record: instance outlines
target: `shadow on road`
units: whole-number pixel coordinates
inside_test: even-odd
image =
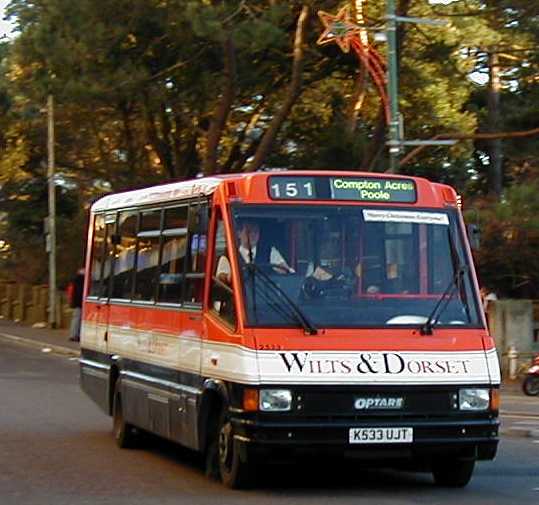
[[[300,460],[284,463],[262,464],[257,465],[253,489],[272,493],[281,491],[303,493],[309,490],[329,490],[334,494],[346,494],[353,490],[389,490],[397,492],[399,489],[416,492],[426,491],[431,492],[434,485],[430,472],[414,472],[370,466],[352,459],[338,460],[322,457],[318,459]],[[143,433],[137,448],[170,461],[206,478],[203,458],[200,454],[173,443],[150,434]]]

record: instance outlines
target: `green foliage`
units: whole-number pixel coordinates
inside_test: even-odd
[[[539,235],[539,181],[522,185],[515,185],[508,189],[504,200],[499,203],[480,201],[475,203],[483,208],[479,212],[481,230],[481,248],[477,256],[481,280],[490,289],[496,291],[499,296],[519,298],[539,298]]]
[[[5,217],[1,225],[2,240],[10,246],[9,252],[1,256],[2,267],[6,270],[13,280],[20,280],[26,282],[46,282],[47,276],[45,247],[44,220],[48,213],[47,204],[47,181],[43,178],[27,178],[24,182],[12,181],[3,184],[0,191],[0,204]],[[59,250],[59,265],[71,265],[78,254],[77,264],[81,262],[81,247],[63,247],[71,242],[69,236],[75,236],[81,241],[77,244],[84,244],[81,235],[82,228],[79,217],[81,208],[77,193],[62,186],[57,186],[57,232],[61,240]],[[67,269],[60,269],[60,279],[70,274]],[[72,226],[78,222],[79,227]]]
[[[307,1],[211,0],[12,0],[8,10],[21,33],[13,42],[0,44],[0,177],[4,234],[13,242],[12,267],[29,247],[42,248],[42,232],[38,225],[46,212],[45,203],[36,196],[46,173],[46,115],[42,113],[49,92],[55,96],[56,151],[57,169],[66,184],[61,197],[73,202],[72,191],[78,192],[77,209],[83,209],[106,187],[117,190],[197,176],[208,151],[208,134],[227,90],[233,101],[218,141],[218,170],[242,171],[285,100],[291,79],[294,38],[298,16],[304,3],[311,8],[305,44],[300,94],[280,128],[265,166],[306,168],[387,169],[386,138],[380,134],[380,100],[372,80],[367,80],[359,95],[355,91],[360,68],[354,53],[344,54],[334,45],[315,45],[322,28],[315,11],[335,12],[346,3],[342,0]],[[539,21],[529,0],[470,0],[435,6],[424,0],[398,0],[402,15],[448,19],[448,27],[400,24],[400,103],[406,139],[427,139],[445,133],[469,134],[488,129],[487,87],[477,79],[488,74],[488,52],[498,51],[503,65],[501,109],[504,130],[528,130],[539,125],[539,55]],[[483,141],[465,140],[452,147],[425,148],[401,171],[452,184],[467,197],[488,194],[488,145]],[[539,143],[524,138],[503,141],[506,188],[538,179]],[[61,218],[76,224],[62,229],[74,244],[83,234],[84,211],[71,211],[67,205]],[[378,25],[385,16],[386,0],[365,1],[367,21]],[[79,248],[62,258],[62,265],[74,270],[81,252]],[[500,232],[513,223],[487,209]],[[231,40],[233,71],[226,73],[225,43]],[[35,222],[24,206],[22,196],[35,205]],[[374,42],[370,31],[370,40],[383,56],[386,44]],[[361,95],[361,106],[356,119],[351,113]],[[42,278],[45,267],[33,273]]]

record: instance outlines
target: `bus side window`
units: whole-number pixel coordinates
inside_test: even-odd
[[[190,210],[190,219],[197,221],[194,223],[189,223],[190,232],[187,252],[187,256],[185,282],[186,286],[185,291],[185,303],[201,306],[203,299],[204,275],[206,263],[207,245],[208,205],[204,203],[193,205]],[[200,217],[205,214],[205,219],[200,220]]]
[[[159,269],[160,234],[161,222],[161,210],[144,211],[141,216],[140,228],[137,234],[137,247],[136,270],[134,300],[155,301],[157,282],[157,276]]]
[[[184,266],[186,254],[187,234],[187,206],[166,209],[164,221],[160,270],[159,277],[159,288],[158,301],[177,304],[181,303],[182,288],[184,280]]]
[[[234,295],[231,280],[231,266],[230,257],[226,241],[225,229],[220,210],[217,210],[217,223],[215,239],[215,251],[212,270],[212,283],[210,295],[210,309],[218,313],[221,318],[234,327],[236,326],[236,313],[234,303]]]
[[[105,227],[104,215],[96,215],[94,221],[94,226],[92,246],[91,257],[91,270],[89,296],[100,296],[102,269],[104,262]]]
[[[118,222],[118,232],[119,240],[116,245],[116,249],[114,267],[114,275],[112,289],[111,298],[122,299],[130,299],[132,295],[133,279],[135,263],[136,245],[137,229],[138,213],[132,211],[130,212],[120,212]]]

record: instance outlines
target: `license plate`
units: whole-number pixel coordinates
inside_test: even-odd
[[[389,428],[383,427],[372,427],[368,428],[351,428],[349,431],[349,444],[365,444],[388,443],[409,443],[413,442],[413,428],[409,427],[393,427]]]

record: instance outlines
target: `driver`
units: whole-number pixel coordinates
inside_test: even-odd
[[[296,271],[289,266],[279,250],[275,246],[265,247],[260,244],[260,225],[255,221],[242,221],[239,228],[239,245],[238,250],[241,260],[246,264],[254,263],[257,264],[270,264],[274,271],[280,274],[292,274]],[[231,276],[230,262],[226,256],[222,256],[219,260],[217,267],[217,277],[223,282],[230,284]]]
[[[295,273],[294,269],[290,267],[278,249],[273,246],[264,248],[263,246],[260,246],[260,228],[257,222],[253,221],[245,221],[240,225],[239,232],[239,240],[240,244],[238,249],[241,257],[245,263],[269,263],[277,273]]]

